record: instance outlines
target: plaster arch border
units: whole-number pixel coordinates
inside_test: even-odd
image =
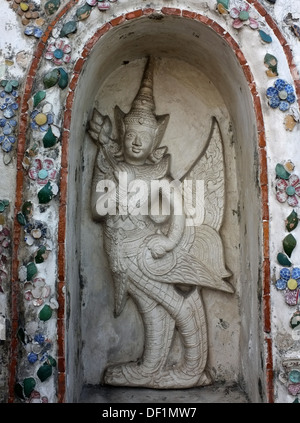
[[[94,34],[84,46],[73,68],[73,75],[69,84],[69,91],[64,106],[64,114],[62,127],[60,185],[58,233],[57,240],[58,245],[57,262],[57,297],[59,305],[57,317],[57,335],[58,341],[57,350],[58,378],[57,382],[58,402],[64,402],[66,389],[65,344],[65,303],[64,288],[66,284],[66,255],[65,248],[67,205],[68,152],[73,103],[77,84],[82,70],[91,50],[100,38],[115,27],[124,23],[154,13],[153,9],[147,8],[135,10],[121,15],[102,25]],[[266,150],[266,139],[262,107],[253,75],[242,50],[234,39],[220,24],[205,16],[189,10],[163,7],[160,12],[164,15],[180,17],[195,20],[209,27],[219,35],[230,47],[236,56],[251,92],[256,120],[260,171],[259,176],[261,195],[261,206],[264,250],[263,254],[262,283],[263,287],[262,298],[262,306],[264,313],[265,353],[266,389],[268,402],[274,402],[272,339],[270,335],[271,329],[270,288],[269,226],[268,187],[267,157]],[[22,162],[26,146],[26,133],[28,122],[28,102],[31,96],[35,77],[48,39],[52,30],[62,17],[75,6],[72,0],[60,11],[50,25],[37,46],[26,81],[21,103],[21,110],[19,126],[19,136],[17,156],[17,186],[15,208],[16,213],[21,208],[23,199],[24,173],[22,166]],[[16,224],[14,230],[13,243],[12,294],[12,330],[10,379],[9,384],[10,396],[9,401],[14,402],[14,386],[18,367],[17,336],[19,314],[18,303],[19,290],[18,285],[18,272],[19,268],[18,249],[22,234],[20,225]],[[278,39],[285,53],[290,71],[293,76],[296,92],[299,98],[300,90],[299,78],[290,48],[273,20],[256,0],[249,1],[264,18]]]

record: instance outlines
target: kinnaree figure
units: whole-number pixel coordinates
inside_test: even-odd
[[[210,384],[211,378],[207,370],[208,345],[206,316],[201,295],[201,289],[220,290],[231,294],[234,290],[227,280],[231,275],[224,263],[223,246],[219,232],[222,222],[224,206],[224,171],[222,139],[216,119],[212,118],[210,134],[203,149],[189,171],[178,181],[174,181],[169,170],[170,157],[166,147],[160,147],[169,119],[169,115],[156,116],[153,92],[153,82],[154,58],[148,58],[139,89],[129,112],[125,114],[116,105],[114,115],[117,134],[116,140],[112,138],[112,121],[95,109],[87,132],[98,147],[92,182],[92,201],[93,219],[104,224],[104,242],[114,282],[115,302],[115,317],[120,316],[128,298],[133,300],[142,319],[144,328],[144,346],[142,356],[136,361],[112,365],[105,370],[104,383],[109,385],[166,389],[188,388]],[[176,360],[168,360],[174,344],[175,335],[180,341],[180,350]],[[195,191],[196,181],[203,181],[204,195],[199,199]],[[201,220],[196,212],[201,209]]]

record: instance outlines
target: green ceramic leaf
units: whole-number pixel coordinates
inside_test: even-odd
[[[17,219],[18,223],[22,225],[23,226],[27,224],[25,223],[27,223],[25,218],[23,214],[20,212],[18,213],[17,214]]]
[[[290,234],[286,236],[283,241],[283,246],[285,253],[289,256],[287,257],[291,257],[291,255],[293,251],[296,246],[297,242],[295,238],[292,234]]]
[[[58,69],[54,69],[49,72],[48,72],[44,75],[43,82],[45,89],[53,87],[58,81],[60,76]]]
[[[38,250],[35,257],[35,262],[38,264],[43,263],[45,259],[44,256],[44,255],[46,252],[46,248],[45,246],[41,246]]]
[[[277,76],[278,74],[277,67],[278,61],[276,57],[268,53],[267,53],[264,58],[264,62],[265,66],[273,72],[273,74]]]
[[[29,397],[31,393],[34,389],[36,385],[35,379],[31,377],[29,378],[24,379],[23,383],[24,389],[24,393],[26,397]]]
[[[27,269],[27,281],[31,281],[33,278],[37,273],[37,268],[34,262],[29,262],[31,263],[28,263],[26,267]]]
[[[53,133],[51,127],[51,125],[48,130],[44,136],[43,139],[43,143],[45,148],[49,148],[55,145],[57,141],[57,139]]]
[[[47,379],[52,375],[52,366],[48,364],[44,364],[39,368],[37,372],[37,376],[38,376],[41,382],[43,382]]]
[[[278,163],[276,166],[275,170],[276,174],[278,177],[286,180],[289,179],[290,175],[290,173],[286,170],[282,164]]]
[[[19,397],[21,399],[25,399],[24,397],[23,388],[21,384],[20,383],[16,383],[14,387],[14,391],[17,397]]]
[[[53,196],[53,194],[50,182],[49,182],[38,192],[38,196],[39,202],[40,204],[44,204],[49,203]]]
[[[293,370],[291,370],[289,374],[289,380],[293,383],[300,383],[300,371],[295,369]]]
[[[84,20],[88,18],[90,16],[92,8],[87,2],[86,4],[76,10],[76,15],[79,21],[80,20]]]
[[[60,77],[58,83],[59,87],[62,89],[66,88],[68,84],[68,75],[66,71],[62,68],[58,68],[59,74],[60,72]]]
[[[293,210],[287,218],[285,222],[286,224],[286,229],[290,232],[296,228],[298,224],[298,218],[297,213]]]
[[[25,217],[26,218],[32,213],[33,205],[31,201],[27,201],[23,204],[22,209],[22,213]]]
[[[292,329],[293,329],[298,326],[300,325],[300,312],[298,311],[296,312],[295,312],[290,320],[290,325]]]
[[[218,4],[222,4],[225,8],[226,9],[228,10],[229,4],[229,0],[218,0]]]
[[[8,93],[11,93],[13,89],[13,87],[10,81],[9,80],[5,86],[4,91]]]
[[[45,321],[49,320],[51,318],[52,314],[52,310],[50,306],[48,305],[44,305],[44,306],[39,313],[39,316],[40,320]]]
[[[44,91],[40,91],[36,93],[33,98],[33,106],[36,107],[41,101],[45,99],[46,95],[46,92]]]
[[[44,6],[46,13],[50,15],[54,13],[59,9],[60,5],[60,0],[49,0],[46,4],[45,2],[45,6]]]
[[[259,33],[262,40],[267,43],[271,43],[272,41],[272,40],[271,36],[266,33],[262,30],[259,30]]]
[[[56,367],[57,364],[55,359],[51,356],[48,356],[47,360],[50,366],[51,365],[52,367]]]
[[[283,266],[290,267],[292,263],[290,261],[285,254],[281,253],[278,253],[277,258],[278,262]]]
[[[70,35],[68,34],[75,33],[77,30],[77,25],[76,21],[70,21],[63,25],[63,26],[60,32],[60,37],[64,37]]]

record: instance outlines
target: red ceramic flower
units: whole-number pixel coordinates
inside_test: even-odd
[[[249,28],[256,29],[258,28],[258,23],[254,16],[252,16],[249,4],[245,3],[240,3],[242,4],[238,7],[233,7],[230,11],[230,16],[234,19],[233,23],[233,27],[236,29],[240,29],[242,26],[247,25],[251,27]]]
[[[35,158],[33,161],[31,166],[28,172],[29,177],[34,180],[36,180],[38,184],[42,185],[46,185],[49,180],[55,180],[57,172],[55,168],[54,167],[54,162],[51,158],[47,158],[43,160],[39,158]]]
[[[50,42],[48,46],[45,54],[45,58],[52,61],[54,64],[59,66],[63,64],[64,63],[69,63],[71,59],[71,46],[62,39],[57,39],[57,40]]]
[[[36,277],[38,278],[34,278],[32,282],[26,282],[24,286],[24,296],[27,301],[31,301],[32,300],[33,305],[37,307],[43,304],[46,298],[48,298],[50,294],[51,289],[47,284],[46,286],[45,280],[42,278]]]
[[[287,202],[290,206],[294,207],[298,205],[298,201],[297,197],[300,197],[300,180],[298,176],[294,174],[293,174],[286,180],[281,178],[277,180],[276,187],[276,197],[279,202],[283,203],[287,201]]]

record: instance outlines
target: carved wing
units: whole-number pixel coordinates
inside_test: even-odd
[[[138,260],[138,264],[144,275],[151,279],[164,283],[194,286],[233,293],[234,289],[229,283],[223,280],[223,277],[229,276],[229,273],[225,274],[220,273],[220,268],[215,264],[211,266],[211,263],[201,259],[192,253],[178,247],[161,258],[153,258],[149,249],[147,249],[147,239],[140,249],[137,256]]]
[[[201,216],[201,223],[209,226],[218,231],[221,226],[223,218],[224,208],[225,179],[224,174],[224,167],[223,146],[222,139],[218,123],[215,117],[213,117],[209,137],[203,150],[190,169],[180,180],[193,181],[193,184],[184,184],[185,196],[185,201],[192,198],[191,206],[197,210],[197,219],[192,226],[199,226],[199,219]],[[195,194],[196,180],[204,189],[203,196]],[[199,189],[198,194],[203,193]]]
[[[165,283],[176,283],[186,285],[194,285],[227,292],[234,292],[234,288],[224,279],[232,275],[225,265],[223,243],[219,233],[223,220],[225,196],[225,182],[223,148],[222,138],[217,120],[213,117],[210,133],[203,151],[186,174],[181,178],[182,182],[189,180],[194,183],[184,185],[184,203],[188,200],[187,209],[191,206],[196,210],[195,217],[190,218],[190,222],[179,245],[162,259],[153,259],[146,248],[139,253],[139,265],[147,276]],[[202,181],[203,190],[197,191],[197,181]]]
[[[189,253],[207,267],[212,275],[210,286],[213,289],[218,289],[229,292],[233,292],[233,288],[227,281],[222,280],[231,276],[231,272],[226,267],[224,257],[224,249],[222,240],[219,231],[221,227],[223,219],[225,199],[225,175],[223,145],[220,129],[217,120],[213,117],[209,136],[205,147],[199,158],[195,162],[184,178],[192,179],[195,186],[195,181],[202,181],[203,187],[202,195],[197,194],[192,196],[193,201],[192,205],[197,211],[196,218],[192,218],[192,226],[194,230],[194,238]]]

